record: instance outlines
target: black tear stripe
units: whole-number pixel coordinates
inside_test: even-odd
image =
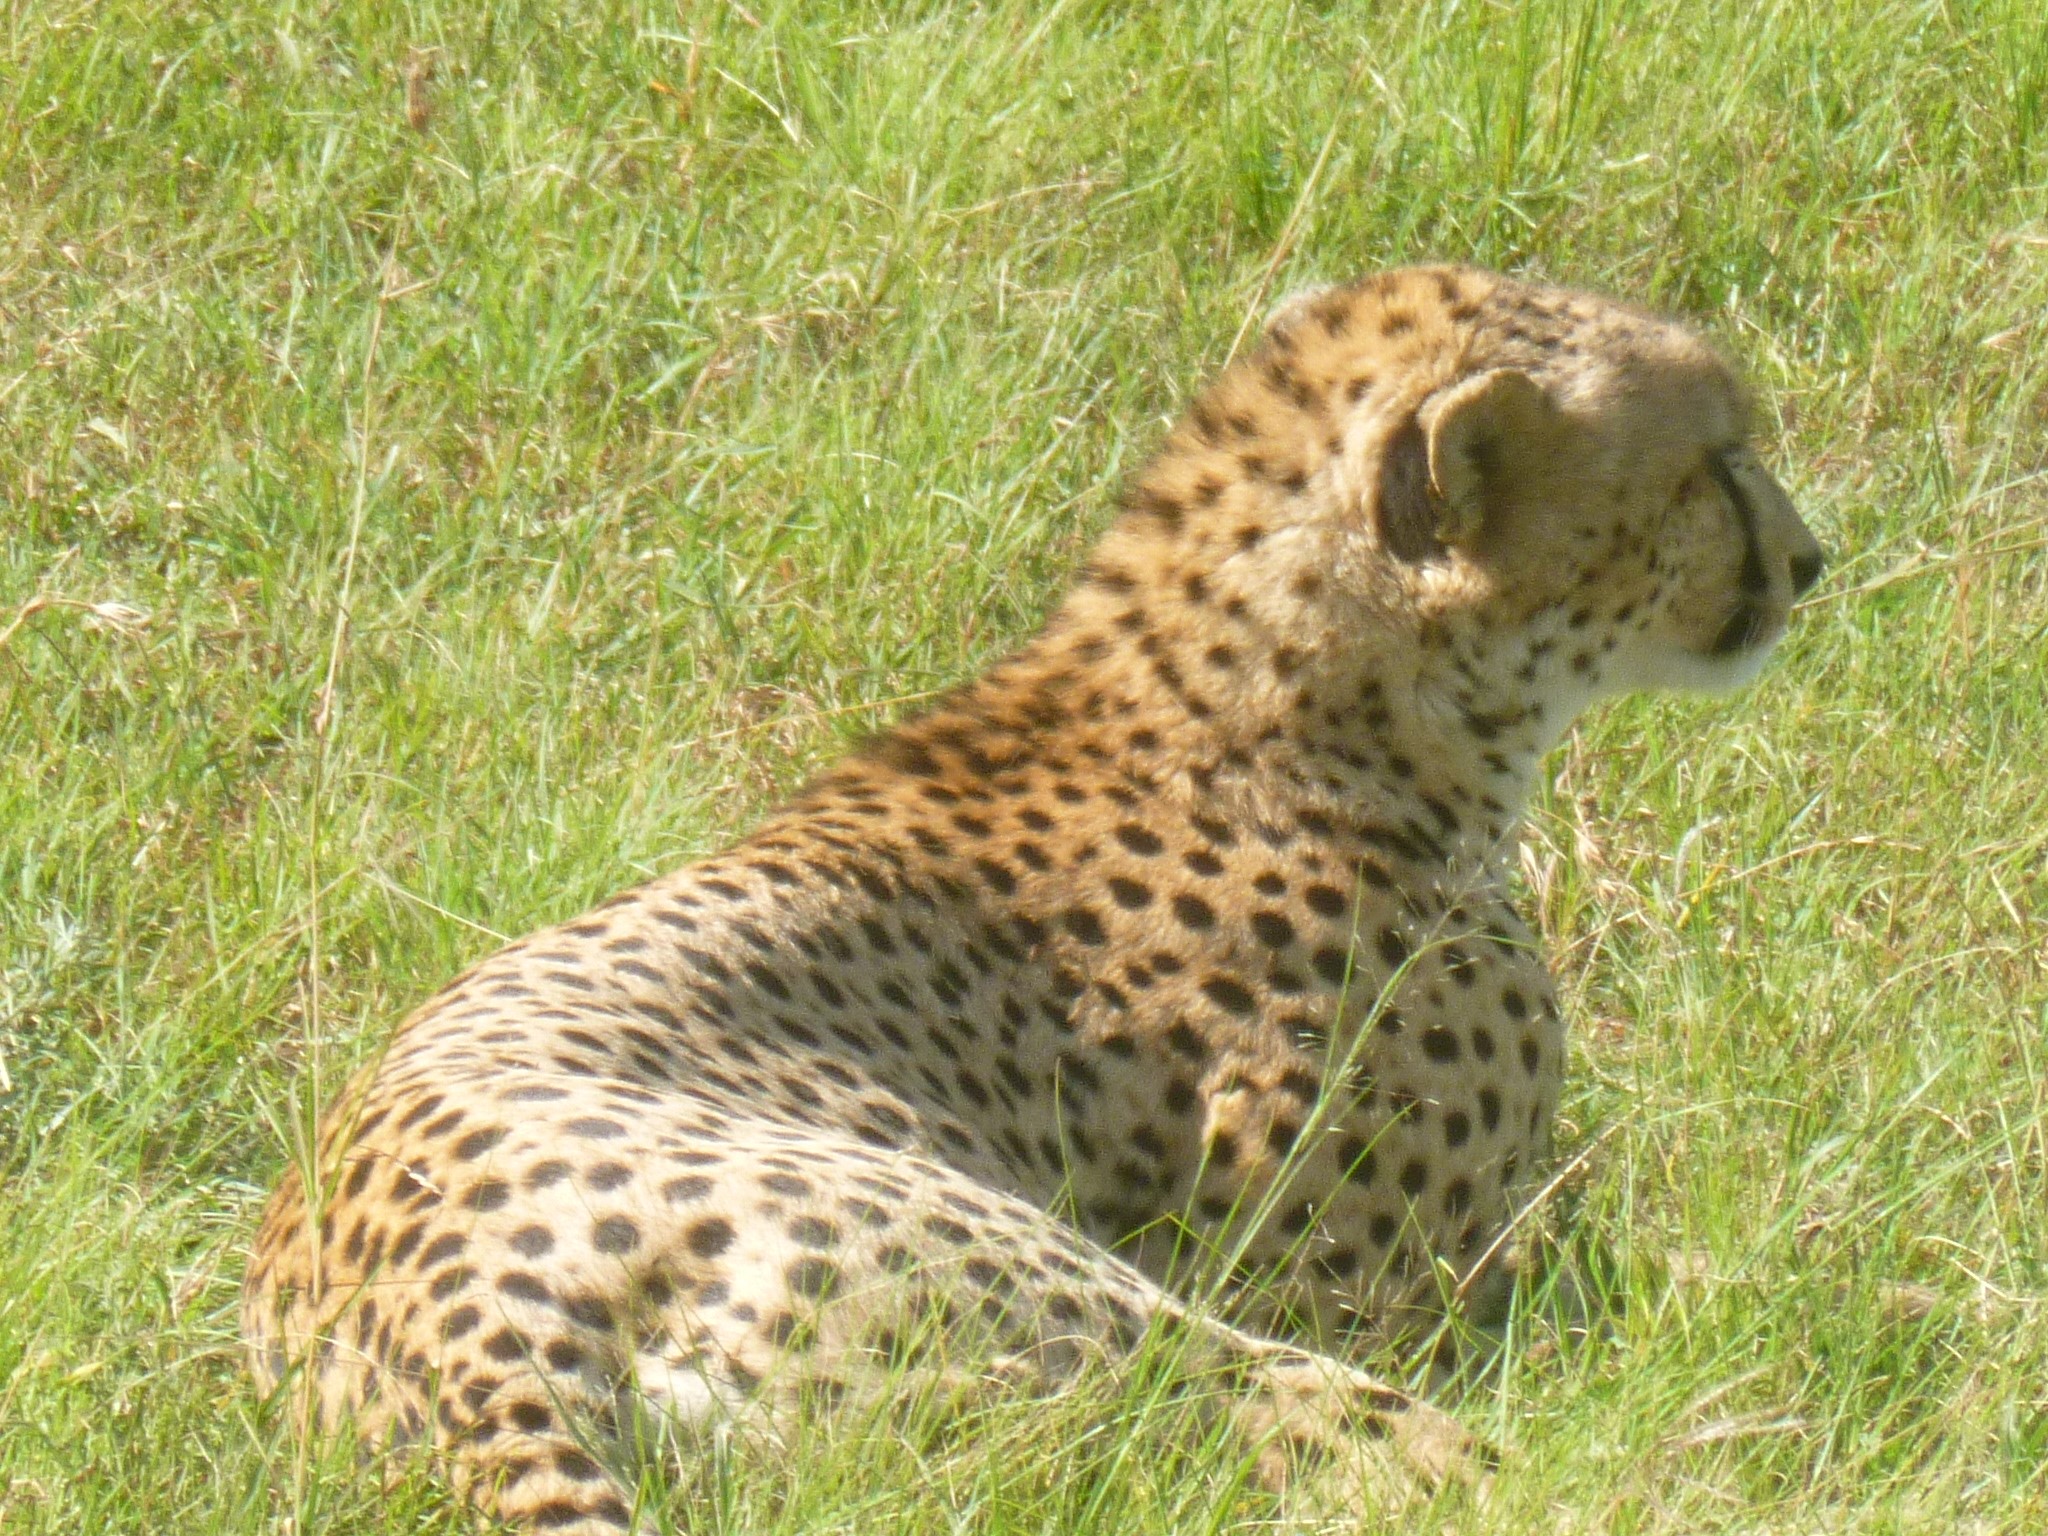
[[[1744,556],[1740,577],[1741,589],[1746,596],[1759,597],[1769,595],[1770,585],[1760,545],[1755,508],[1729,467],[1723,453],[1716,451],[1707,455],[1710,472],[1735,509],[1744,539]]]

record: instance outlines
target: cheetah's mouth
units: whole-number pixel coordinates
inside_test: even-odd
[[[1771,644],[1782,630],[1782,624],[1768,606],[1746,596],[1724,623],[1707,649],[1707,655],[1718,658],[1734,656]]]

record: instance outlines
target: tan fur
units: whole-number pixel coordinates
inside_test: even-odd
[[[1448,1420],[1327,1357],[1357,1327],[1399,1331],[1485,1256],[1547,1150],[1564,1045],[1551,982],[1505,877],[1518,813],[1542,755],[1588,701],[1629,686],[1729,684],[1755,668],[1820,553],[1743,441],[1747,403],[1725,362],[1693,334],[1615,302],[1446,267],[1400,271],[1283,306],[1262,345],[1197,399],[1046,629],[1013,658],[830,772],[741,844],[492,955],[414,1013],[323,1122],[317,1199],[288,1171],[265,1214],[247,1277],[244,1326],[258,1380],[375,1439],[434,1439],[478,1503],[546,1530],[628,1526],[630,1417],[765,1411],[874,1384],[920,1360],[905,1341],[936,1322],[954,1369],[1049,1387],[1168,1324],[1191,1340],[1190,1369],[1225,1368],[1245,1434],[1322,1443],[1394,1476],[1440,1474],[1461,1443]],[[1174,1298],[1220,1281],[1226,1324]]]

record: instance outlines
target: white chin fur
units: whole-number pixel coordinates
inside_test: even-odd
[[[1711,656],[1686,652],[1676,652],[1659,658],[1653,686],[1680,691],[1717,695],[1729,694],[1746,686],[1759,675],[1776,645],[1779,635],[1728,656]]]

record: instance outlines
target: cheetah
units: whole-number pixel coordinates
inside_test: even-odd
[[[242,1323],[255,1378],[320,1424],[438,1448],[471,1501],[531,1529],[593,1533],[643,1527],[630,1451],[644,1422],[766,1421],[921,1365],[979,1383],[1049,1391],[1170,1331],[1258,1456],[1333,1449],[1364,1467],[1363,1499],[1451,1474],[1468,1447],[1451,1417],[1344,1362],[1357,1337],[1433,1313],[1493,1255],[1547,1149],[1563,1056],[1562,1022],[1545,962],[1509,891],[1518,817],[1546,752],[1589,703],[1630,689],[1731,689],[1753,675],[1824,564],[1821,549],[1749,445],[1749,398],[1728,361],[1692,331],[1619,302],[1460,267],[1395,270],[1291,300],[1175,426],[1043,631],[1005,661],[825,772],[744,841],[491,955],[416,1010],[327,1112],[310,1166],[286,1171],[266,1209],[247,1270]],[[922,1318],[950,1345],[941,1359],[905,1344]]]

